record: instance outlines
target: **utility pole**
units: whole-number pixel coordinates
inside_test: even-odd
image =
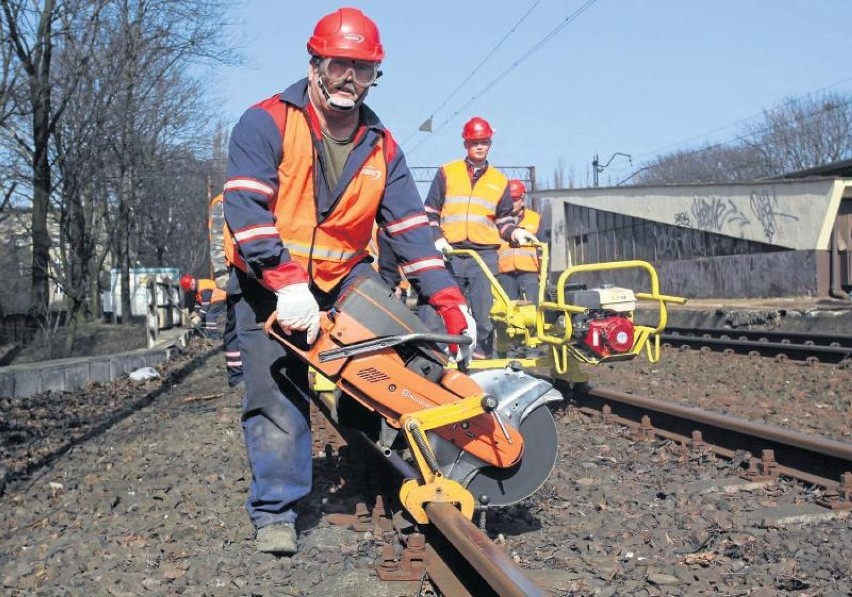
[[[593,185],[595,188],[599,187],[599,174],[603,172],[612,162],[617,156],[622,156],[627,158],[632,166],[632,155],[620,152],[615,152],[605,164],[601,165],[598,154],[594,155],[592,163],[593,171]]]

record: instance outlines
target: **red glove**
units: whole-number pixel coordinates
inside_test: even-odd
[[[476,324],[468,308],[460,291],[457,287],[449,287],[431,296],[428,303],[433,306],[444,321],[445,327],[448,334],[457,335],[464,334],[472,338],[473,342],[469,345],[460,346],[455,344],[449,345],[450,354],[459,362],[467,359],[472,353],[476,344]]]

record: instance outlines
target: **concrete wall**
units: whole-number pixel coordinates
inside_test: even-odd
[[[635,259],[652,260],[659,275],[661,292],[696,298],[746,298],[804,296],[826,296],[829,291],[829,257],[831,233],[839,214],[852,200],[852,179],[821,178],[809,180],[755,182],[746,184],[651,186],[556,190],[537,193],[538,197],[548,201],[552,219],[551,242],[551,270],[554,278],[572,263],[571,258],[601,261]],[[605,281],[641,290],[647,285],[642,275],[618,274],[592,275],[588,283],[594,285]],[[693,252],[664,250],[681,238],[702,241]],[[622,241],[633,244],[633,252],[594,251],[585,249],[601,246],[617,249]],[[575,217],[584,219],[566,220],[568,211]],[[585,220],[590,209],[596,217]]]
[[[764,243],[795,250],[829,250],[829,232],[836,216],[845,189],[852,187],[852,179],[820,179],[811,181],[776,181],[744,184],[649,186],[557,190],[536,193],[537,197],[549,200],[553,209],[553,243],[557,245],[559,229],[564,230],[564,210],[560,204],[566,203],[635,217],[668,225],[694,229]]]
[[[113,381],[139,368],[156,365],[167,360],[180,351],[178,344],[185,345],[188,332],[184,332],[178,342],[154,348],[103,356],[93,357],[61,359],[36,363],[0,367],[0,396],[9,397],[25,397],[49,391],[59,392],[79,388],[90,382],[106,382]]]
[[[796,296],[825,296],[828,292],[827,282],[828,256],[827,252],[803,251],[792,251],[738,256],[729,256],[657,263],[652,264],[657,271],[661,293],[692,298],[773,298]],[[644,270],[629,269],[601,272],[589,272],[570,277],[568,282],[584,283],[591,287],[607,284],[621,286],[644,292],[650,291],[649,279]]]

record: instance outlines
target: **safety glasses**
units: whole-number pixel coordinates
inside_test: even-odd
[[[341,58],[325,58],[319,63],[320,73],[332,82],[336,82],[346,79],[351,74],[352,80],[358,85],[364,87],[372,85],[377,79],[379,75],[378,64],[374,62],[365,61]]]

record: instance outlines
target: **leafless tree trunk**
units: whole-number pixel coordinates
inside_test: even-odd
[[[32,116],[28,147],[32,168],[32,278],[30,308],[34,314],[43,314],[44,307],[49,304],[48,278],[49,274],[51,241],[47,223],[52,188],[51,167],[49,156],[50,139],[79,79],[81,69],[70,69],[65,73],[71,76],[62,88],[64,93],[54,98],[56,82],[52,75],[54,51],[64,38],[72,36],[82,40],[84,46],[91,43],[105,0],[45,0],[38,2],[0,0],[9,42],[25,77],[28,90],[27,105],[19,110]]]

